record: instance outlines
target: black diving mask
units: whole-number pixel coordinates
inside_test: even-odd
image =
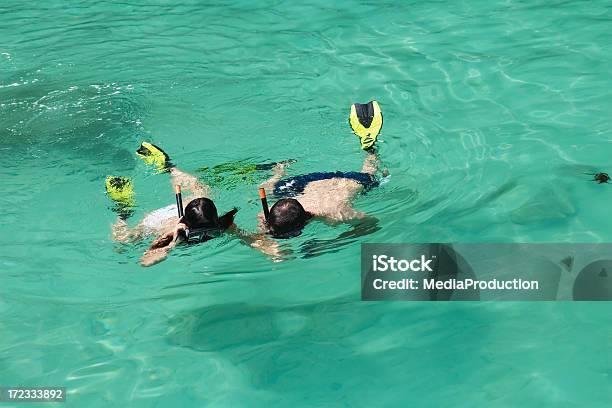
[[[273,238],[278,239],[287,239],[299,236],[302,234],[305,225],[302,225],[286,232],[281,232],[283,233],[275,232],[269,225],[267,226],[268,232]]]
[[[192,229],[189,228],[185,230],[184,238],[186,243],[191,244],[195,244],[207,241],[211,239],[220,237],[222,234],[222,230],[217,227],[206,227],[202,228]]]

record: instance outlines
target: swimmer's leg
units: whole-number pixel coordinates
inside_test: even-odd
[[[374,177],[380,170],[381,162],[377,150],[372,150],[367,151],[361,172],[369,174]],[[388,168],[384,167],[382,170],[381,174],[383,178],[387,177],[389,174]]]
[[[383,123],[382,112],[377,101],[373,100],[365,104],[360,104],[356,103],[351,106],[351,111],[349,117],[349,121],[351,128],[360,141],[360,148],[366,152],[366,156],[362,168],[362,172],[374,176],[378,171],[380,164],[376,147],[377,138],[382,128]]]
[[[144,237],[142,226],[140,224],[133,228],[129,227],[126,220],[120,217],[118,217],[116,221],[111,228],[111,235],[113,240],[120,243],[131,243],[136,242],[140,240]]]
[[[272,170],[272,177],[259,186],[264,188],[268,191],[272,191],[277,183],[286,175],[286,171],[287,167],[295,162],[295,160],[288,160],[275,164]]]
[[[366,154],[362,168],[361,172],[373,175],[377,174],[380,164],[380,160],[376,151],[374,150],[368,150]]]
[[[374,149],[369,149],[366,154],[362,167],[361,172],[368,174],[374,177],[378,171],[380,164],[380,162],[377,151]],[[364,186],[359,183],[351,183],[347,188],[350,193],[351,202],[355,196],[363,190]]]
[[[203,183],[195,176],[179,169],[172,163],[168,154],[160,147],[148,142],[142,142],[136,153],[145,163],[155,166],[162,172],[169,172],[171,177],[171,182],[173,186],[180,185],[185,190],[191,193],[190,195],[194,197],[210,197],[210,190],[209,186]]]
[[[105,184],[107,195],[115,202],[113,210],[117,215],[117,220],[113,225],[111,230],[113,240],[123,243],[133,242],[137,240],[141,237],[141,229],[137,227],[135,228],[130,228],[127,223],[127,220],[133,213],[135,205],[134,192],[132,181],[128,177],[120,176],[107,176]]]
[[[151,143],[147,142],[142,142],[140,147],[137,149],[136,153],[146,164],[154,166],[159,170],[157,171],[164,172],[170,170],[173,166],[170,158],[163,149]]]
[[[172,167],[169,171],[171,176],[171,182],[173,186],[180,185],[182,189],[186,190],[190,192],[190,196],[199,198],[202,197],[210,197],[211,193],[210,187],[206,184],[200,181],[197,176],[188,173],[181,170],[176,167]]]
[[[355,181],[348,183],[344,183],[344,188],[346,191],[346,199],[342,200],[337,204],[340,209],[340,213],[345,215],[348,219],[361,220],[368,218],[368,216],[363,213],[356,210],[353,206],[353,202],[356,196],[364,190],[364,185]],[[368,174],[373,178],[378,172],[380,165],[380,160],[376,149],[373,148],[366,150],[366,155],[360,172]],[[383,170],[383,175],[386,176],[387,170]],[[342,221],[347,221],[346,219]]]
[[[113,200],[115,204],[112,210],[117,213],[120,218],[125,219],[129,218],[133,213],[133,207],[135,206],[134,191],[132,182],[129,177],[119,176],[107,176],[105,183],[106,195]]]

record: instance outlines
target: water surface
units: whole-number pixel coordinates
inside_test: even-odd
[[[144,270],[137,261],[145,246],[118,246],[109,237],[114,216],[102,185],[107,174],[122,174],[134,179],[138,205],[133,220],[174,200],[168,177],[145,166],[133,153],[143,139],[160,145],[187,171],[239,160],[261,162],[296,159],[289,173],[359,169],[364,156],[346,124],[350,103],[379,100],[385,116],[379,154],[391,174],[390,182],[357,200],[356,207],[379,218],[381,229],[363,240],[373,242],[611,242],[610,187],[589,182],[588,172],[610,170],[611,115],[612,11],[609,2],[321,2],[164,2],[21,2],[10,0],[0,3],[0,166],[2,210],[0,214],[0,385],[65,385],[69,390],[67,406],[432,406],[607,406],[610,401],[610,314],[607,305],[538,303],[468,304],[363,303],[359,300],[359,240],[312,250],[312,240],[331,240],[347,228],[314,224],[289,245],[300,256],[278,264],[229,239],[178,252],[156,267]],[[213,197],[222,210],[239,205],[238,224],[254,229],[257,210],[256,180],[238,184],[226,182],[217,187]]]

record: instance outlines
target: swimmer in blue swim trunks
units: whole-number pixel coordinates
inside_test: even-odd
[[[312,219],[318,219],[328,223],[338,223],[342,222],[354,224],[366,223],[375,224],[376,219],[355,209],[352,204],[355,196],[379,185],[379,181],[376,175],[380,164],[376,148],[377,137],[382,125],[382,115],[377,102],[373,101],[364,105],[356,104],[351,107],[351,127],[360,140],[361,146],[366,155],[361,171],[336,172],[318,172],[284,178],[288,163],[282,163],[275,166],[272,178],[261,185],[279,199],[270,209],[267,221],[262,212],[259,216],[260,221],[259,232],[253,236],[252,246],[261,250],[277,245],[270,238],[288,238],[300,235],[305,225]],[[382,175],[387,176],[385,169]]]
[[[123,177],[109,176],[106,181],[106,189],[108,194],[117,204],[118,219],[112,228],[112,236],[115,241],[124,243],[140,241],[152,235],[158,236],[143,255],[140,261],[141,265],[148,266],[158,263],[166,258],[170,250],[180,243],[203,242],[218,236],[224,232],[235,229],[234,216],[237,211],[235,208],[222,216],[218,216],[216,206],[210,198],[210,188],[201,182],[194,176],[182,171],[170,163],[168,155],[160,148],[144,141],[136,153],[148,164],[155,166],[161,171],[169,172],[173,186],[180,186],[190,194],[185,201],[184,215],[179,218],[177,204],[170,205],[149,213],[133,228],[129,227],[126,220],[130,213],[129,209],[133,204],[133,192],[131,182],[128,178]]]

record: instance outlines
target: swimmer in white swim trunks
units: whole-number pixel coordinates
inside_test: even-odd
[[[129,227],[126,220],[130,213],[130,208],[133,204],[132,197],[133,193],[131,181],[124,177],[109,176],[106,181],[106,188],[109,195],[117,204],[118,220],[112,227],[112,236],[115,241],[125,243],[140,241],[152,235],[159,235],[143,255],[139,263],[144,266],[151,266],[165,259],[171,249],[180,243],[204,242],[217,236],[226,231],[232,231],[236,229],[233,219],[238,209],[233,209],[221,217],[218,216],[216,207],[212,200],[207,197],[211,194],[208,186],[202,183],[194,176],[180,170],[171,164],[168,155],[160,148],[147,142],[143,142],[137,153],[144,161],[170,173],[172,185],[179,186],[190,193],[186,203],[183,216],[179,218],[177,205],[170,205],[154,211],[148,214],[133,228]]]

